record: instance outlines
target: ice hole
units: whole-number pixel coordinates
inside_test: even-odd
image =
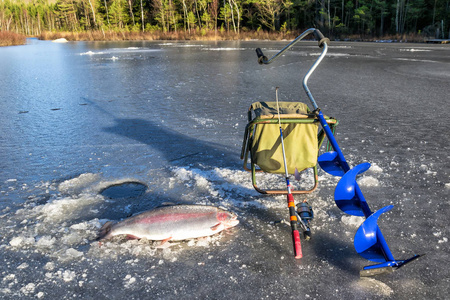
[[[109,198],[114,199],[129,198],[133,198],[141,196],[147,191],[148,187],[144,184],[140,182],[123,182],[119,184],[114,184],[107,187],[103,189],[100,193],[102,195]]]

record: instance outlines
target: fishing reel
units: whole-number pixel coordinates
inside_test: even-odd
[[[314,214],[311,206],[306,201],[297,204],[297,211],[296,213],[298,217],[300,227],[302,228],[305,240],[309,240],[311,237],[311,233],[310,224],[313,218],[314,218]]]

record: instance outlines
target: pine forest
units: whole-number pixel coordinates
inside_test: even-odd
[[[437,38],[450,38],[450,0],[268,0],[52,0],[0,0],[0,31],[8,31],[29,36],[38,36],[45,32],[116,32],[143,33],[147,32],[176,33],[187,35],[229,34],[236,36],[244,36],[250,32],[287,33],[300,31],[312,27],[320,28],[325,34],[333,38],[343,38],[351,36],[372,37],[400,36],[409,34]]]

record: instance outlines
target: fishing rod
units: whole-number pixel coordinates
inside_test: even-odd
[[[298,221],[294,199],[294,198],[291,192],[291,187],[289,179],[284,146],[283,132],[281,124],[279,108],[278,99],[278,87],[276,87],[276,99],[278,120],[279,126],[281,143],[282,149],[283,159],[285,171],[285,176],[287,188],[287,195],[288,205],[290,217],[290,222],[292,230],[292,235],[294,250],[294,254],[296,259],[302,258],[302,251],[301,246],[300,235],[297,227]]]

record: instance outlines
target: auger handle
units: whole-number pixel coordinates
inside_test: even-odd
[[[310,28],[304,32],[296,38],[276,54],[269,59],[265,56],[260,48],[257,48],[256,51],[258,58],[258,63],[261,64],[269,64],[282,54],[289,49],[299,41],[306,37],[307,35],[312,34],[314,35],[315,39],[317,39],[319,43],[319,48],[323,48],[325,44],[329,44],[330,40],[323,35],[319,30],[314,28]]]
[[[315,29],[314,34],[315,39],[318,41],[318,46],[321,48],[323,48],[325,43],[329,44],[330,42],[330,40],[323,35],[320,31],[321,30]]]
[[[260,64],[264,64],[264,61],[268,61],[268,58],[265,56],[264,55],[261,49],[259,48],[257,48],[256,51],[258,58],[258,63]]]

